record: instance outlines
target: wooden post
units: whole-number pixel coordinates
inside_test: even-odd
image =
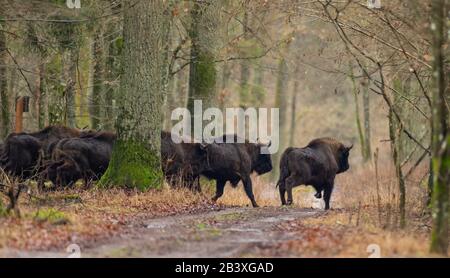
[[[16,101],[15,121],[15,132],[18,133],[22,132],[23,128],[23,115],[24,103],[24,99],[23,97],[19,97]]]

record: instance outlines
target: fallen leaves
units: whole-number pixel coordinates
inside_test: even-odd
[[[49,193],[37,201],[27,198],[22,198],[20,205],[24,213],[21,219],[13,217],[0,217],[0,248],[4,247],[23,250],[47,250],[64,251],[69,244],[74,243],[86,247],[99,242],[106,241],[112,237],[125,235],[132,232],[132,227],[139,226],[144,219],[183,213],[192,213],[217,208],[217,206],[211,203],[206,195],[195,194],[187,190],[181,189],[174,190],[167,189],[144,192],[122,189],[110,189],[106,190],[94,189],[89,191],[69,190],[61,192],[55,192]]]

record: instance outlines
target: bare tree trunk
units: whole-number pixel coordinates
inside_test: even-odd
[[[43,57],[42,59],[39,66],[39,79],[40,79],[39,83],[41,96],[39,112],[39,128],[43,128],[49,125],[49,106],[48,93],[46,90],[46,78],[45,80],[46,71],[45,62]]]
[[[177,107],[186,107],[187,105],[188,91],[188,78],[187,69],[186,68],[182,70],[176,75],[178,75],[176,81],[174,85],[176,94],[176,99],[177,99],[176,103]]]
[[[404,177],[401,166],[400,155],[400,146],[399,137],[402,132],[401,127],[397,125],[395,118],[391,110],[389,113],[389,131],[391,143],[391,150],[394,163],[399,191],[399,203],[400,223],[400,227],[404,228],[406,224],[406,191]]]
[[[14,69],[9,71],[9,76],[8,74],[9,79],[8,90],[8,96],[7,94],[8,99],[8,103],[13,104],[11,103],[15,103],[15,100],[17,95],[16,88],[17,82],[16,82],[18,74],[17,70],[15,69]],[[11,131],[14,129],[14,121],[12,118],[14,117],[15,109],[15,105],[9,105],[8,111],[10,120],[8,127],[8,130]]]
[[[190,30],[191,44],[191,57],[189,81],[189,95],[187,107],[191,114],[191,123],[194,123],[194,100],[203,100],[203,108],[210,107],[215,99],[215,93],[217,72],[216,72],[214,47],[212,47],[213,42],[217,28],[211,28],[218,22],[217,17],[218,5],[220,5],[220,1],[194,1],[191,11],[191,26]]]
[[[434,55],[433,63],[432,114],[433,131],[432,144],[432,163],[434,176],[433,179],[433,195],[432,200],[433,214],[433,225],[431,237],[431,244],[430,251],[446,255],[449,242],[449,229],[448,225],[449,219],[449,197],[450,175],[450,148],[449,119],[448,121],[449,114],[446,105],[446,91],[448,91],[448,71],[446,72],[444,61],[444,45],[448,39],[446,40],[447,29],[446,24],[448,2],[445,0],[432,0],[432,17],[433,57]]]
[[[287,131],[287,121],[288,95],[287,86],[289,82],[289,77],[287,63],[284,57],[279,60],[278,69],[278,74],[276,90],[275,103],[275,107],[279,109],[279,120],[280,142],[279,151],[275,153],[273,157],[274,165],[272,175],[273,180],[277,179],[279,175],[279,164],[282,152],[284,151],[286,145]]]
[[[369,81],[367,81],[367,84],[364,84],[363,93],[363,101],[364,123],[364,153],[363,157],[366,162],[370,160],[372,155],[371,152],[371,137],[370,116],[370,104]]]
[[[66,122],[69,127],[76,127],[76,105],[75,101],[77,78],[77,62],[78,48],[70,48],[66,56],[68,65],[67,70],[65,75],[67,84],[65,90],[65,99],[66,105],[65,110],[66,118]]]
[[[292,89],[291,108],[291,120],[290,135],[290,139],[289,146],[294,146],[295,142],[296,130],[296,120],[297,104],[297,100],[298,92],[300,84],[299,80],[300,68],[300,63],[297,63],[295,68],[293,90]]]
[[[0,88],[1,114],[0,112],[1,117],[0,121],[1,125],[1,130],[0,137],[5,138],[9,132],[9,124],[10,120],[9,113],[9,101],[7,81],[6,58],[7,58],[6,43],[6,39],[5,34],[3,31],[4,27],[4,23],[0,23],[0,29],[1,27],[0,34]],[[0,17],[4,17],[3,8],[0,4]]]
[[[222,74],[219,101],[219,105],[220,109],[224,109],[229,98],[229,92],[228,87],[231,74],[231,70],[230,65],[227,61],[222,64]]]
[[[360,115],[359,99],[358,97],[359,91],[357,87],[356,82],[353,71],[352,65],[350,63],[350,79],[352,83],[352,91],[354,96],[355,106],[355,119],[361,147],[361,154],[364,159],[365,153],[365,142],[364,135],[361,122]]]
[[[160,160],[160,142],[161,130],[164,81],[167,73],[166,33],[170,26],[170,19],[168,14],[166,1],[140,1],[126,0],[124,4],[124,24],[123,28],[124,46],[122,59],[123,63],[123,73],[121,77],[121,86],[118,101],[119,112],[116,123],[118,138],[115,143],[109,167],[99,183],[104,186],[120,186],[135,187],[140,189],[159,188],[162,184],[162,174]]]
[[[252,97],[252,102],[250,103],[254,106],[258,107],[262,105],[265,101],[266,92],[265,91],[263,83],[264,79],[264,75],[263,62],[261,58],[256,64],[254,67],[254,79],[251,93]]]
[[[249,105],[250,93],[249,83],[250,73],[250,61],[247,59],[242,59],[240,63],[240,105],[245,108]],[[244,42],[249,38],[248,34],[248,30],[249,20],[247,8],[247,2],[245,0],[243,8],[244,10],[243,20],[242,18],[243,36]],[[248,51],[245,48],[244,51],[241,55],[246,56]]]
[[[102,108],[104,104],[103,101],[107,97],[103,95],[105,92],[105,86],[103,85],[105,80],[105,61],[103,37],[103,33],[100,26],[96,30],[94,35],[93,44],[91,47],[91,56],[93,65],[92,70],[92,87],[91,94],[89,97],[90,102],[88,107],[90,107],[89,112],[91,120],[91,127],[94,129],[98,129],[102,128]]]
[[[163,126],[164,130],[169,130],[172,126],[171,118],[171,114],[173,110],[177,105],[176,106],[177,98],[179,97],[176,85],[179,81],[178,82],[178,77],[179,76],[175,75],[171,77],[170,77],[168,81],[167,90],[167,94],[165,106],[165,116],[163,122]]]
[[[33,92],[33,115],[34,121],[33,126],[41,127],[40,126],[40,122],[41,110],[40,112],[41,104],[41,100],[43,92],[40,90],[42,89],[41,84],[41,78],[40,74],[38,74],[35,78],[35,84]],[[40,70],[40,64],[35,71],[39,73]]]
[[[116,112],[113,107],[113,100],[116,99],[117,91],[118,91],[117,80],[120,75],[120,72],[122,60],[120,58],[121,53],[122,49],[117,44],[116,40],[112,40],[107,47],[108,47],[108,51],[106,61],[106,71],[105,75],[107,82],[104,86],[105,105],[104,114],[105,121],[104,122],[104,128],[107,130],[113,130],[116,117]],[[120,28],[120,26],[110,25],[112,26],[108,26],[108,33],[114,32],[115,28]]]

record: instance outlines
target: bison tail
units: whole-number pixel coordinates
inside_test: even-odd
[[[276,187],[278,187],[282,184],[283,184],[285,179],[290,175],[288,167],[288,153],[294,149],[292,147],[288,147],[284,152],[280,160],[280,176],[278,181],[277,182]]]

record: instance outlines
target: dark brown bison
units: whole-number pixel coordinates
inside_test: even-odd
[[[42,144],[38,139],[27,134],[15,134],[7,137],[3,151],[0,158],[0,163],[5,172],[14,176],[26,179],[32,177],[37,170],[37,166],[41,153]]]
[[[41,168],[39,163],[47,154],[47,149],[48,147],[61,139],[73,137],[80,135],[80,130],[60,126],[50,126],[40,131],[31,133],[11,133],[6,139],[2,150],[0,154],[0,166],[7,172],[14,176],[20,177],[25,179],[30,178],[38,173]]]
[[[116,135],[109,132],[90,132],[85,134],[80,135],[80,137],[63,139],[57,142],[52,151],[51,162],[47,165],[46,172],[47,177],[55,186],[68,186],[73,185],[78,179],[83,179],[86,187],[90,180],[96,180],[101,177],[108,167],[111,156],[113,145],[116,139]]]
[[[204,171],[206,164],[206,153],[202,148],[200,143],[183,143],[185,142],[177,143],[173,142],[170,132],[163,131],[161,134],[161,160],[163,173],[166,179],[172,187],[182,186],[197,191],[201,191],[199,182],[199,178],[202,171]]]
[[[299,185],[311,185],[317,190],[316,197],[320,198],[322,190],[324,191],[325,210],[330,209],[330,200],[334,185],[334,180],[336,175],[349,170],[349,164],[348,160],[350,151],[352,146],[348,147],[334,139],[328,138],[322,138],[311,141],[305,148],[295,148],[291,147],[286,149],[281,157],[280,166],[280,177],[277,183],[279,190],[282,205],[291,204],[293,200],[292,195],[292,188]],[[287,203],[284,197],[287,190]]]
[[[272,163],[270,154],[264,154],[261,149],[269,146],[262,144],[249,143],[247,140],[245,143],[215,143],[202,145],[207,154],[207,170],[201,172],[205,177],[216,180],[216,193],[213,199],[215,201],[223,195],[225,185],[228,180],[235,188],[241,180],[243,183],[245,192],[254,207],[258,207],[253,194],[252,185],[252,181],[250,177],[251,172],[255,172],[259,175],[272,171]],[[227,142],[225,137],[230,136],[234,137],[233,142],[238,142],[234,139],[237,139],[236,135],[224,135],[223,142]]]

